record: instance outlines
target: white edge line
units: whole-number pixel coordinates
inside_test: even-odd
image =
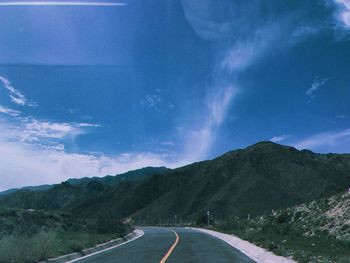
[[[95,255],[99,254],[104,252],[115,248],[126,244],[130,242],[134,241],[138,239],[144,235],[144,231],[137,229],[140,233],[141,234],[133,239],[129,240],[125,242],[109,248],[103,249],[105,250],[98,251],[82,257],[69,261],[64,262],[66,263],[71,263],[76,262],[89,257]]]
[[[126,3],[120,3],[122,2],[117,3],[109,2],[73,2],[55,1],[51,2],[43,1],[29,1],[25,2],[6,2],[0,3],[0,6],[126,6]]]

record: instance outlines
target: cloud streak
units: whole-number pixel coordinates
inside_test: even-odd
[[[198,128],[190,130],[191,131],[187,133],[185,147],[186,147],[183,159],[189,162],[197,161],[202,159],[206,157],[212,146],[215,141],[216,133],[220,126],[223,122],[234,97],[238,94],[239,90],[233,86],[228,86],[224,87],[219,87],[210,91],[213,93],[209,93],[207,97],[206,108],[207,106],[206,112],[207,116],[204,121]]]
[[[343,28],[350,29],[350,0],[333,0],[337,8],[336,17],[339,22]]]
[[[234,99],[242,90],[237,80],[240,73],[241,73],[254,64],[273,49],[281,48],[290,44],[288,37],[295,28],[293,24],[295,18],[291,19],[288,15],[284,16],[277,13],[272,19],[262,19],[260,5],[240,4],[234,1],[222,1],[219,3],[213,0],[207,0],[199,2],[194,0],[183,0],[182,2],[186,18],[196,34],[204,40],[211,41],[218,43],[218,48],[216,51],[216,59],[214,63],[213,79],[207,91],[207,98],[206,109],[202,111],[204,115],[197,118],[202,120],[200,125],[197,124],[196,128],[192,128],[187,138],[187,148],[185,156],[189,156],[196,160],[206,158],[212,147],[216,139],[218,130],[224,121],[228,111]],[[252,22],[251,17],[257,18]],[[249,14],[246,13],[247,9]]]
[[[16,141],[28,143],[33,143],[44,144],[55,147],[60,141],[68,138],[73,139],[78,136],[84,134],[88,133],[91,128],[95,128],[100,127],[100,125],[91,123],[81,123],[55,122],[43,121],[36,119],[32,117],[18,117],[16,125],[3,122],[0,126],[2,133],[2,137],[12,141]],[[21,113],[2,107],[0,107],[0,112],[6,113],[12,116],[17,116]]]
[[[70,2],[66,1],[20,1],[22,2],[16,1],[7,1],[9,2],[4,2],[0,3],[0,7],[3,6],[85,6],[106,7],[119,7],[126,6],[126,3],[118,2],[120,3],[110,2],[94,2],[74,1]]]
[[[18,116],[22,113],[20,111],[14,110],[1,105],[0,106],[0,113],[7,114],[11,116]]]
[[[285,134],[284,135],[276,136],[273,137],[269,140],[276,143],[284,141],[290,138],[291,136],[292,135]]]
[[[299,149],[310,149],[318,151],[325,151],[329,152],[331,150],[338,152],[349,152],[350,140],[350,129],[346,129],[339,131],[331,131],[319,133],[311,136],[307,138],[301,140],[297,142],[292,143],[293,146]]]
[[[12,102],[20,106],[26,106],[33,107],[37,107],[38,105],[36,102],[32,101],[28,101],[24,94],[20,91],[14,87],[12,85],[10,81],[6,78],[2,76],[0,76],[0,82],[1,82],[3,87],[9,92],[9,96]]]
[[[314,81],[311,86],[312,87],[307,90],[306,90],[305,94],[308,98],[308,99],[307,103],[311,103],[315,98],[315,93],[321,88],[328,82],[329,78],[320,78],[318,75],[314,80]]]

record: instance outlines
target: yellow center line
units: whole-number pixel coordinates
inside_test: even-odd
[[[171,230],[175,235],[176,236],[176,240],[175,241],[168,251],[161,260],[160,263],[165,263],[166,261],[169,257],[175,248],[177,244],[179,241],[179,237],[177,233],[173,230]]]

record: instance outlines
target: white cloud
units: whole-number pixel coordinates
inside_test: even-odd
[[[117,6],[126,6],[126,3],[108,2],[97,2],[77,1],[8,1],[6,2],[0,3],[0,6],[110,6],[108,7]]]
[[[50,145],[54,145],[58,143],[57,141],[63,139],[68,138],[72,139],[79,135],[87,133],[89,128],[94,128],[101,127],[100,125],[91,123],[79,123],[71,122],[73,123],[61,122],[63,123],[44,121],[38,120],[32,117],[21,117],[17,119],[17,125],[7,123],[3,123],[0,127],[2,131],[2,135],[7,137],[8,139],[21,141],[22,142],[41,143],[44,139],[44,142]]]
[[[87,176],[104,176],[110,174],[116,174],[147,166],[173,166],[174,164],[166,162],[166,156],[158,155],[146,152],[140,153],[128,153],[110,157],[102,155],[98,156],[88,154],[66,153],[63,148],[58,147],[54,149],[26,143],[12,142],[0,139],[0,188],[5,189],[23,186],[58,183],[71,178],[79,178]]]
[[[107,156],[103,154],[95,153],[70,153],[66,151],[64,145],[61,143],[62,139],[78,136],[87,132],[90,128],[100,127],[99,125],[87,123],[60,123],[56,122],[40,121],[31,117],[25,118],[22,117],[18,120],[22,122],[15,125],[0,119],[0,131],[0,189],[5,189],[29,185],[33,185],[57,183],[70,178],[78,178],[88,176],[104,176],[108,174],[116,174],[148,166],[159,166],[176,167],[182,165],[187,164],[186,160],[179,160],[175,157],[166,153],[138,152],[132,152],[124,153],[113,156]]]
[[[209,97],[207,103],[209,110],[208,123],[215,126],[220,125],[223,121],[227,111],[227,109],[232,99],[238,92],[238,90],[232,86],[230,86],[217,90],[214,95],[210,96]]]
[[[163,141],[165,142],[161,142],[160,144],[166,146],[175,146],[175,143],[171,141]]]
[[[210,91],[213,92],[208,94],[206,106],[206,117],[204,121],[200,123],[199,127],[192,129],[188,132],[186,129],[185,151],[183,155],[185,160],[187,160],[190,162],[197,161],[205,158],[212,146],[215,140],[217,130],[220,126],[224,120],[230,105],[233,99],[239,92],[238,88],[231,86],[225,87],[219,87]]]
[[[166,112],[171,110],[176,107],[175,106],[169,98],[170,97],[162,95],[162,90],[158,89],[155,89],[154,93],[147,94],[141,99],[140,104],[142,107],[157,111],[164,112]]]
[[[345,29],[350,29],[350,0],[333,0],[337,7],[336,18],[342,27],[347,28]]]
[[[146,95],[144,99],[141,103],[141,104],[146,105],[151,108],[153,108],[160,104],[163,100],[162,99],[159,95],[155,94],[149,94],[147,95]]]
[[[102,126],[100,124],[88,123],[77,123],[75,124],[79,127],[86,127],[97,128]]]
[[[208,90],[206,107],[207,109],[203,113],[206,117],[197,128],[191,130],[186,139],[186,159],[197,161],[206,157],[215,142],[218,130],[225,119],[230,106],[233,100],[241,91],[241,90],[232,79],[232,75],[236,75],[256,62],[259,58],[263,56],[272,45],[273,41],[279,38],[280,34],[280,29],[278,25],[267,25],[269,26],[257,28],[249,37],[242,40],[238,40],[231,46],[224,51],[218,63],[218,69],[215,69],[220,72],[214,79],[214,85]]]
[[[348,116],[346,115],[337,115],[336,118],[339,119],[348,119]]]
[[[314,80],[314,81],[311,86],[311,88],[307,89],[305,93],[305,94],[308,98],[307,104],[313,101],[315,97],[315,92],[319,90],[322,87],[328,82],[329,78],[320,78],[318,75]]]
[[[18,111],[0,106],[0,112],[15,117],[10,121],[6,119],[0,119],[0,189],[4,189],[29,185],[34,185],[50,183],[56,183],[71,178],[78,178],[86,176],[103,176],[109,174],[114,174],[128,171],[146,166],[159,166],[176,167],[187,163],[186,160],[180,160],[169,153],[135,152],[122,153],[115,156],[108,156],[101,154],[96,154],[70,153],[66,151],[63,143],[67,141],[72,142],[77,136],[88,133],[92,129],[100,127],[102,125],[92,123],[64,122],[55,122],[39,120],[33,117],[26,117]],[[167,145],[172,144],[168,141]]]
[[[38,105],[36,102],[32,101],[28,101],[23,93],[18,90],[14,87],[12,85],[10,81],[6,78],[2,76],[0,76],[0,82],[2,82],[2,86],[6,89],[8,90],[11,101],[16,104],[22,106],[37,107]]]
[[[271,48],[272,44],[280,37],[281,33],[280,26],[273,24],[269,24],[262,27],[260,27],[254,30],[249,37],[244,40],[240,40],[235,42],[224,54],[223,58],[220,63],[222,68],[227,71],[236,73],[239,71],[244,70],[259,59],[260,57],[264,55],[268,48]]]
[[[296,41],[304,39],[306,37],[307,37],[318,34],[320,32],[321,28],[314,27],[306,25],[301,26],[297,27],[296,27],[294,31],[292,33],[292,37],[297,39],[296,40]],[[295,42],[295,39],[294,40]]]
[[[16,97],[12,95],[9,95],[11,99],[11,101],[18,105],[24,106],[26,103],[26,99],[23,97]]]
[[[8,114],[9,115],[14,116],[18,116],[22,113],[20,111],[14,110],[0,105],[0,113]]]
[[[280,142],[284,141],[290,138],[292,136],[290,135],[282,135],[278,136],[275,136],[270,139],[270,141],[277,143]]]
[[[305,15],[304,4],[301,2],[297,4],[296,8],[287,13],[279,12],[283,4],[278,4],[274,7],[275,3],[258,3],[254,5],[227,0],[218,3],[214,0],[182,0],[185,16],[195,33],[202,39],[219,43],[217,53],[217,62],[214,66],[213,83],[208,92],[208,100],[201,116],[193,116],[202,122],[190,124],[189,132],[181,132],[186,134],[186,155],[195,160],[205,158],[210,150],[217,136],[217,131],[220,127],[234,98],[242,89],[239,85],[237,76],[267,54],[282,50],[303,40],[308,36],[317,34],[320,30],[314,26],[308,18],[304,19]],[[263,13],[264,7],[272,12]]]
[[[295,147],[299,149],[309,149],[321,151],[325,150],[329,151],[330,149],[336,152],[349,152],[350,146],[350,129],[346,129],[341,131],[332,131],[320,133],[311,136],[300,141],[291,144]]]
[[[238,42],[240,43],[235,44],[235,46],[229,49],[225,55],[223,60],[221,62],[221,67],[227,69],[231,71],[241,70],[246,68],[249,64],[250,61],[256,56],[257,52],[256,53],[257,50],[254,44],[255,43],[244,43]]]

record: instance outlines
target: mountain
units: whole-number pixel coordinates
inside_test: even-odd
[[[111,214],[121,217],[132,216],[136,220],[142,220],[146,218],[152,222],[158,222],[162,219],[173,220],[175,214],[187,221],[200,217],[209,209],[213,217],[226,218],[233,215],[240,216],[255,215],[268,212],[272,209],[282,208],[321,198],[345,190],[350,184],[350,155],[318,154],[306,150],[300,151],[292,147],[284,146],[269,142],[261,142],[244,149],[229,152],[213,160],[196,163],[167,172],[161,175],[156,175],[137,184],[124,184],[98,197],[89,199],[74,208],[75,213],[87,216],[95,216]]]
[[[147,219],[149,223],[173,222],[175,215],[185,221],[199,220],[209,210],[213,218],[220,219],[236,216],[258,215],[271,212],[272,209],[280,209],[329,196],[343,191],[350,186],[350,155],[342,154],[319,154],[306,150],[300,151],[292,147],[284,146],[270,142],[260,142],[244,149],[240,149],[229,152],[215,159],[196,163],[149,176],[137,181],[123,181],[114,186],[104,185],[94,179],[87,184],[73,185],[68,182],[46,191],[20,193],[28,196],[20,196],[16,193],[0,199],[0,205],[42,209],[63,209],[71,212],[81,217],[90,217],[111,216],[119,218],[132,217],[137,223]]]
[[[53,187],[55,185],[42,185],[38,186],[30,186],[19,188],[14,188],[10,189],[0,192],[0,196],[10,194],[20,190],[24,190],[37,191],[47,190]]]
[[[80,185],[85,185],[91,181],[95,181],[107,186],[113,186],[125,181],[136,181],[141,180],[148,176],[150,176],[156,173],[161,173],[170,169],[163,167],[145,167],[140,169],[129,171],[125,173],[112,176],[113,175],[108,175],[104,177],[85,177],[77,179],[73,178],[67,180],[68,183],[75,186]],[[28,186],[26,187],[9,189],[2,192],[0,192],[0,196],[5,195],[12,194],[20,190],[39,191],[48,190],[58,185],[56,184],[51,185],[45,184],[47,185],[33,186]]]
[[[112,176],[113,175],[108,175],[104,177],[86,177],[78,179],[71,179],[67,180],[68,183],[72,185],[77,185],[86,184],[92,181],[95,181],[107,186],[114,186],[122,182],[131,181],[139,181],[145,179],[145,178],[157,173],[162,173],[171,169],[164,167],[145,167],[140,169],[129,171],[125,173]]]
[[[151,176],[156,173],[162,173],[169,170],[167,167],[146,167],[125,173],[113,176],[98,177],[75,179],[70,179],[60,184],[50,185],[46,187],[46,189],[39,191],[39,187],[27,187],[16,190],[17,189],[11,190],[6,194],[0,195],[0,206],[22,208],[27,209],[31,208],[38,209],[52,210],[63,209],[70,207],[90,198],[109,191],[112,187],[125,182],[137,182]]]

